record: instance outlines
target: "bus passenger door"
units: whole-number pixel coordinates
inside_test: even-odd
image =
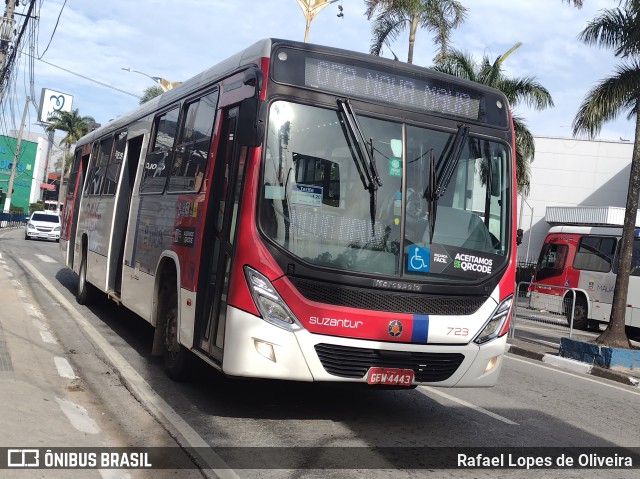
[[[70,184],[69,188],[74,187],[73,196],[70,201],[66,202],[64,209],[62,213],[64,219],[63,226],[66,230],[62,233],[68,241],[66,246],[67,250],[67,260],[66,264],[73,269],[74,265],[74,257],[78,217],[80,206],[80,201],[82,197],[84,189],[84,181],[89,161],[89,154],[82,155],[82,150],[77,150],[73,168],[76,172],[72,172],[72,178],[74,178],[74,185]]]
[[[126,155],[123,166],[121,185],[116,222],[115,223],[117,231],[114,231],[114,239],[117,238],[114,244],[118,251],[115,276],[114,281],[114,290],[117,295],[121,294],[125,244],[126,236],[126,230],[129,223],[130,204],[133,191],[136,173],[140,158],[143,142],[143,135],[127,140]]]
[[[223,112],[223,121],[213,175],[212,185],[207,207],[207,212],[201,259],[202,268],[199,279],[198,294],[199,298],[198,303],[203,305],[198,314],[199,321],[196,325],[200,349],[220,361],[222,357],[229,280],[239,202],[240,187],[242,180],[246,155],[246,148],[240,148],[236,142],[238,107],[234,107]]]

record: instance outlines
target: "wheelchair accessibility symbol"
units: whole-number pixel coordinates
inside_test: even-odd
[[[428,272],[430,264],[430,249],[425,247],[420,247],[413,245],[408,247],[408,262],[407,269],[410,271],[415,271]]]

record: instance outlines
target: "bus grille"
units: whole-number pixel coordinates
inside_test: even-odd
[[[404,351],[382,350],[350,347],[330,344],[316,344],[315,349],[326,372],[337,376],[349,378],[363,378],[370,367],[381,367],[407,369],[413,369],[416,382],[435,382],[444,381],[454,374],[464,359],[464,355],[459,353],[427,353]]]
[[[288,277],[292,283],[305,298],[314,301],[333,305],[390,312],[417,314],[468,315],[475,313],[487,300],[487,296],[461,297],[447,297],[401,292],[393,292],[330,284],[298,278]]]

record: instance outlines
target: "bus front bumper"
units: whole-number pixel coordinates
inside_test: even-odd
[[[367,374],[357,377],[347,377],[330,373],[325,369],[325,365],[345,363],[344,356],[328,357],[326,351],[334,349],[358,354],[362,351],[382,350],[393,356],[394,352],[411,353],[455,354],[463,356],[461,362],[448,377],[434,382],[426,381],[414,381],[413,385],[425,385],[447,387],[486,387],[495,385],[500,374],[506,346],[506,335],[480,346],[474,343],[458,345],[421,345],[363,340],[313,334],[305,330],[290,332],[272,325],[258,317],[233,307],[229,307],[226,316],[224,355],[222,369],[224,373],[233,376],[266,378],[301,381],[322,381],[367,383]],[[316,348],[325,350],[322,361]],[[422,365],[426,369],[430,368],[428,364]]]

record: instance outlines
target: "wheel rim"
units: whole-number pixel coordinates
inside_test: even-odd
[[[83,293],[85,287],[86,275],[86,262],[84,261],[82,262],[79,278],[78,291],[78,293],[81,294]]]
[[[176,362],[180,350],[180,346],[177,339],[177,314],[176,307],[174,307],[168,311],[166,316],[165,343],[165,350],[172,362]]]

